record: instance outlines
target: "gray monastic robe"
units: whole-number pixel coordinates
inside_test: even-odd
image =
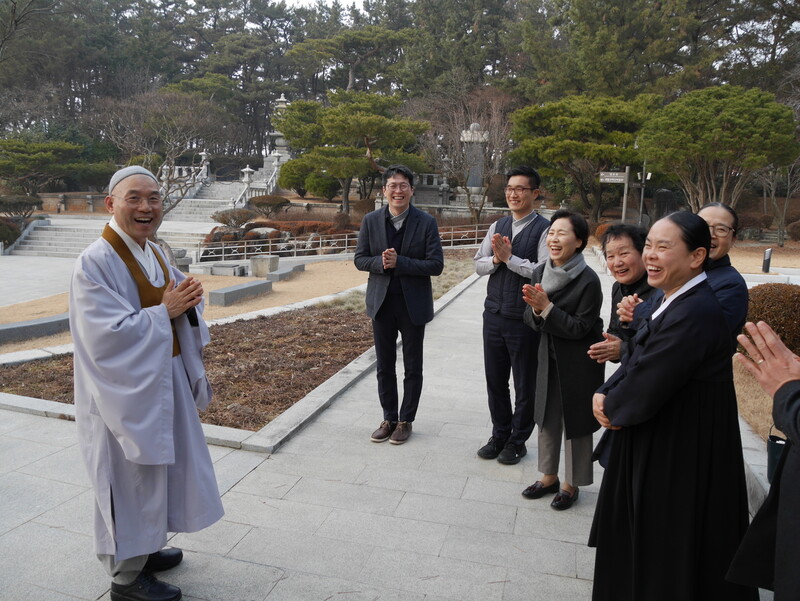
[[[196,410],[206,408],[212,396],[201,358],[202,347],[210,341],[207,326],[200,317],[198,327],[191,327],[185,314],[174,320],[182,354],[173,356],[173,333],[165,305],[141,308],[137,286],[126,264],[103,237],[88,247],[77,260],[70,290],[70,325],[74,343],[76,421],[82,452],[95,492],[95,552],[115,556],[117,561],[157,551],[166,545],[167,532],[193,532],[213,524],[224,514],[210,456]],[[161,286],[165,280],[161,266],[152,285]],[[179,283],[185,276],[173,268],[169,275]]]

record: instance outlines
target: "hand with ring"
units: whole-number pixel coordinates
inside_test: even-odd
[[[764,391],[771,396],[784,384],[791,381],[800,379],[800,358],[789,350],[770,326],[763,321],[756,324],[749,322],[745,326],[745,330],[749,336],[742,334],[737,338],[749,357],[737,352],[734,358],[756,378]]]

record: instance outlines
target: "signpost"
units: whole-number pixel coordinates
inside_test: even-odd
[[[626,182],[626,172],[600,172],[600,183],[617,183],[617,184]]]
[[[625,221],[627,209],[627,198],[630,175],[630,166],[627,165],[624,172],[600,172],[600,183],[605,183],[624,184],[622,213],[621,218],[623,224]]]

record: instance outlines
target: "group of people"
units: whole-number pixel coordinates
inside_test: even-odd
[[[603,333],[601,281],[581,255],[589,240],[588,222],[578,213],[558,210],[549,222],[533,211],[541,181],[535,169],[521,166],[508,173],[505,195],[511,213],[493,224],[475,256],[476,273],[489,276],[483,316],[484,363],[493,435],[477,452],[480,458],[515,465],[527,454],[526,443],[537,424],[540,478],[521,493],[532,500],[553,494],[552,508],[568,510],[593,478],[593,457],[605,467],[589,543],[597,548],[593,599],[757,599],[754,585],[774,587],[778,601],[796,598],[797,522],[787,508],[797,505],[799,460],[794,446],[785,454],[768,501],[725,579],[749,522],[731,360],[747,312],[747,288],[727,257],[738,227],[735,211],[721,204],[708,205],[698,214],[676,212],[655,223],[648,233],[627,224],[610,226],[601,243],[615,282],[609,328]],[[115,172],[105,202],[112,217],[102,236],[78,258],[70,292],[70,318],[75,347],[75,405],[83,456],[95,489],[95,549],[112,580],[112,601],[178,601],[181,589],[156,579],[152,573],[176,566],[183,558],[179,549],[165,549],[168,532],[194,532],[219,520],[223,510],[198,415],[211,399],[201,353],[210,336],[202,317],[202,284],[169,266],[161,249],[149,240],[160,222],[162,201],[157,177],[139,166]],[[403,444],[410,439],[422,389],[422,354],[425,326],[433,317],[431,278],[443,271],[443,254],[436,221],[412,205],[414,174],[396,164],[382,174],[386,205],[364,217],[355,254],[356,268],[369,272],[366,300],[376,347],[378,391],[383,418],[370,441]],[[800,431],[800,363],[765,324],[746,325],[751,338],[739,337],[750,358],[736,356],[775,398],[775,423],[795,441]],[[402,339],[404,373],[402,402],[398,394],[395,365],[398,333]],[[621,362],[617,372],[604,383],[605,362]],[[558,478],[562,438],[565,446],[565,474]],[[762,569],[755,574],[747,558],[758,555]],[[593,449],[593,432],[607,428],[597,448]],[[508,381],[513,376],[513,404]]]

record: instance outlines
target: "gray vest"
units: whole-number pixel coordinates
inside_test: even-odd
[[[484,306],[487,311],[498,313],[504,317],[522,320],[525,304],[522,298],[522,286],[529,280],[510,270],[504,263],[500,263],[496,271],[490,275],[487,287],[487,295]],[[529,260],[532,264],[538,262],[538,245],[542,234],[549,226],[549,222],[539,215],[512,240],[512,255]],[[508,215],[497,221],[495,232],[511,238],[513,217]]]

